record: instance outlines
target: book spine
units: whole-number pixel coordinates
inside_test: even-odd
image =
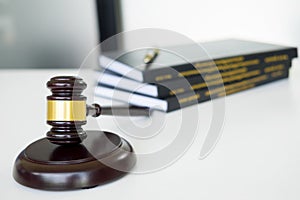
[[[168,108],[167,112],[169,112],[183,108],[192,105],[221,97],[232,94],[249,89],[260,86],[264,84],[283,79],[288,77],[289,73],[288,69],[283,69],[285,70],[280,70],[274,71],[264,74],[251,78],[247,79],[243,81],[229,84],[222,87],[222,86],[212,89],[213,90],[204,89],[196,91],[193,93],[184,94],[172,97],[166,99],[168,103]]]
[[[274,71],[283,70],[290,67],[291,63],[289,61],[284,63],[276,64],[275,63],[271,64],[258,65],[247,67],[241,67],[236,69],[230,70],[223,70],[219,72],[221,73],[207,74],[199,75],[187,78],[179,78],[175,80],[168,81],[160,83],[157,83],[158,91],[158,98],[164,98],[170,96],[174,96],[174,95],[193,91],[203,89],[208,87],[213,88],[217,87],[221,85],[230,83],[257,76]]]
[[[216,71],[215,65],[220,70],[228,70],[235,69],[239,67],[247,67],[257,65],[267,64],[278,63],[286,61],[290,61],[297,56],[297,50],[298,49],[294,48],[274,52],[270,52],[255,54],[244,55],[219,59],[197,62],[180,65],[153,70],[145,71],[144,76],[144,82],[149,83],[159,83],[164,81],[176,79],[180,77],[189,77],[205,73],[212,73]]]

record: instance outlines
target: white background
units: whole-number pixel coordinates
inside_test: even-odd
[[[281,44],[285,44],[295,46],[300,46],[300,11],[299,13],[300,4],[300,0],[207,0],[122,0],[122,8],[123,28],[125,31],[140,28],[158,28],[169,29],[180,33],[200,42],[210,40],[228,38],[241,38]]]

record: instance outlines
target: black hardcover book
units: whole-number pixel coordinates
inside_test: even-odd
[[[286,78],[287,78],[289,73],[288,67],[283,70],[271,70],[267,73],[253,77],[240,81],[234,82],[223,86],[219,86],[209,90],[207,88],[174,96],[161,99],[151,97],[133,93],[115,89],[110,87],[98,86],[95,91],[95,95],[128,103],[132,105],[139,106],[148,107],[168,112],[176,110],[192,105],[227,95],[232,94],[268,83]]]
[[[220,69],[229,70],[237,66],[243,67],[257,65],[265,63],[270,65],[274,62],[286,61],[290,61],[297,56],[297,48],[285,46],[269,44],[257,42],[238,40],[232,39],[228,40],[216,41],[198,44],[180,45],[171,47],[161,48],[159,53],[151,64],[145,64],[144,58],[152,49],[142,49],[126,53],[127,54],[122,55],[118,52],[109,52],[101,54],[99,59],[101,67],[109,70],[121,75],[140,82],[147,83],[156,83],[178,78],[183,76],[188,77],[204,72],[213,72],[215,64]],[[203,46],[202,50],[198,45]]]
[[[272,71],[285,70],[289,69],[291,66],[291,61],[286,61],[284,62],[274,62],[270,64],[265,64],[267,63],[252,66],[240,67],[228,70],[220,70],[220,74],[214,73],[203,73],[200,75],[196,75],[189,77],[183,77],[154,84],[142,83],[107,71],[105,73],[99,72],[98,80],[98,84],[100,85],[112,87],[117,89],[159,98],[163,98],[193,91],[207,88],[208,85],[211,88],[218,87],[219,85],[226,84],[261,75]]]
[[[185,107],[204,102],[209,100],[214,99],[228,95],[233,94],[249,89],[263,85],[272,82],[286,78],[290,75],[288,70],[284,70],[282,71],[276,71],[266,74],[244,80],[240,82],[233,83],[218,87],[211,90],[206,89],[195,91],[195,93],[190,95],[186,94],[180,95],[181,96],[167,98],[168,104],[168,108],[167,112],[177,110]]]

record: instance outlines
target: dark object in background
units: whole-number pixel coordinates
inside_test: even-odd
[[[154,108],[168,112],[199,103],[262,85],[271,82],[283,79],[288,77],[293,58],[298,57],[297,48],[293,47],[270,44],[258,42],[231,39],[229,40],[224,40],[201,43],[202,49],[196,44],[179,45],[171,47],[162,48],[170,51],[160,51],[155,60],[149,68],[142,60],[150,49],[141,49],[124,54],[118,58],[119,52],[105,52],[100,55],[100,65],[104,72],[100,73],[96,95],[125,102],[137,106],[144,106]],[[181,52],[190,63],[175,54],[169,52]]]
[[[157,83],[165,81],[177,79],[181,77],[187,78],[193,76],[200,75],[206,75],[206,73],[202,73],[204,68],[212,68],[216,65],[221,72],[226,70],[219,69],[221,65],[227,67],[226,71],[232,69],[229,64],[235,64],[235,68],[251,66],[257,65],[261,67],[264,64],[278,64],[282,61],[288,61],[298,56],[296,47],[285,46],[244,40],[232,39],[222,40],[212,41],[198,44],[186,44],[160,48],[166,48],[168,51],[161,50],[155,61],[149,69],[143,60],[149,49],[140,49],[129,52],[123,55],[118,52],[108,52],[100,54],[100,67],[134,80],[145,83]],[[173,52],[174,52],[185,57],[176,56]]]
[[[99,41],[101,42],[120,32],[122,27],[121,26],[120,5],[120,0],[96,0],[97,4],[97,8],[98,12],[97,11],[98,16],[98,20],[100,36]],[[106,46],[102,48],[102,51],[107,51],[116,50],[118,47],[118,43],[119,42],[115,41],[110,43],[112,45],[108,47]]]

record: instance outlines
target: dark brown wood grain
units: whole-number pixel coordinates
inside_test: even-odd
[[[87,131],[87,138],[82,144],[70,145],[59,145],[51,143],[45,138],[39,140],[31,144],[20,153],[16,160],[13,171],[13,177],[20,184],[33,188],[45,190],[69,190],[89,188],[110,182],[122,177],[135,165],[136,159],[132,148],[128,142],[113,133],[97,131]]]
[[[51,130],[47,132],[47,137],[41,139],[34,142],[25,148],[17,157],[14,165],[13,174],[14,179],[21,184],[33,188],[45,190],[70,190],[94,187],[117,179],[123,176],[135,166],[136,158],[133,149],[129,143],[124,139],[115,134],[109,132],[95,131],[85,131],[81,126],[86,124],[86,121],[52,121],[48,120],[47,123],[52,126]],[[80,94],[87,87],[81,78],[75,77],[60,76],[52,78],[47,84],[53,94],[47,97],[48,100],[84,100],[87,98]],[[95,115],[100,115],[100,110]]]

